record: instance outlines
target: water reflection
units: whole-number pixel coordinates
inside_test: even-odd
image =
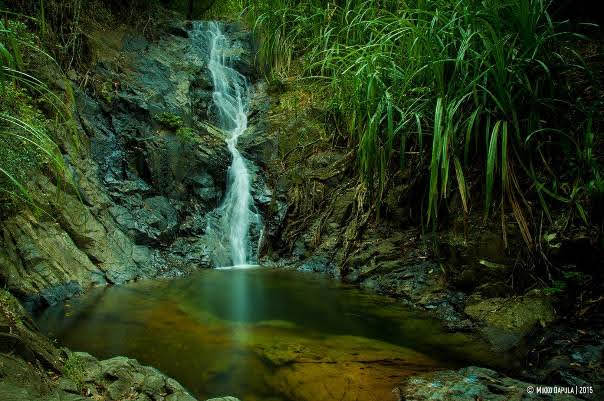
[[[200,399],[229,393],[246,400],[264,399],[285,400],[355,400],[392,399],[391,390],[404,376],[420,372],[472,364],[495,366],[508,364],[503,356],[491,354],[485,345],[466,335],[447,333],[438,324],[388,298],[372,295],[316,275],[256,268],[224,271],[204,271],[190,277],[171,281],[147,281],[92,291],[86,296],[49,309],[38,320],[40,326],[72,349],[87,351],[100,358],[124,354],[156,367],[178,380]]]

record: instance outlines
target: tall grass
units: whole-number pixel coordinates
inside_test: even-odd
[[[546,211],[552,202],[568,203],[586,223],[587,217],[579,198],[560,192],[555,169],[564,168],[564,161],[585,152],[584,143],[574,139],[588,132],[585,112],[568,113],[569,109],[578,109],[566,88],[572,84],[572,72],[587,72],[576,46],[587,38],[567,32],[549,17],[547,0],[365,0],[321,1],[265,0],[249,2],[245,13],[261,39],[258,64],[278,75],[287,75],[294,59],[302,59],[305,78],[325,81],[333,94],[333,109],[347,125],[353,143],[357,146],[360,172],[375,190],[376,202],[382,199],[388,174],[407,163],[407,154],[412,150],[419,153],[429,176],[427,220],[435,223],[444,200],[455,190],[459,192],[464,210],[468,212],[472,198],[467,185],[471,167],[482,166],[484,213],[487,218],[495,208],[511,208],[527,244],[533,245],[527,197],[535,194]],[[583,178],[578,174],[568,179],[578,184]]]
[[[0,22],[0,139],[2,146],[0,153],[0,190],[7,198],[22,200],[37,208],[38,204],[28,189],[27,181],[36,169],[45,168],[56,176],[61,178],[60,182],[66,182],[67,169],[58,145],[48,131],[48,127],[70,121],[71,115],[59,97],[49,89],[47,85],[29,72],[29,62],[34,53],[47,63],[55,60],[35,44],[35,36],[30,32],[25,24],[19,21],[27,17],[8,13],[13,19],[7,18]],[[37,105],[48,105],[50,115],[55,121],[51,121],[38,110]],[[68,123],[65,132],[73,128]]]

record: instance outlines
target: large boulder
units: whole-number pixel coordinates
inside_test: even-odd
[[[518,345],[539,325],[544,326],[552,322],[555,318],[555,311],[549,299],[537,294],[517,297],[505,298],[490,298],[476,301],[471,299],[463,311],[480,324],[480,330],[489,342],[499,351],[507,351]]]

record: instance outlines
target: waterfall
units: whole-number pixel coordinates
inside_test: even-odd
[[[222,31],[218,22],[210,22],[208,29],[210,41],[209,68],[213,82],[213,100],[218,112],[219,127],[227,133],[226,142],[232,157],[232,162],[228,170],[226,194],[215,214],[217,218],[213,225],[208,223],[208,231],[218,243],[216,254],[223,253],[218,257],[214,257],[216,264],[221,267],[246,265],[251,262],[249,253],[251,249],[249,234],[250,230],[250,224],[258,224],[260,217],[255,211],[254,205],[251,193],[251,184],[250,173],[246,164],[248,163],[237,148],[238,139],[245,131],[248,123],[247,116],[248,108],[249,86],[247,78],[232,67],[232,49],[230,41]]]

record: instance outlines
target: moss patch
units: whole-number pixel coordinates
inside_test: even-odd
[[[65,363],[63,372],[65,377],[75,383],[79,392],[83,387],[85,379],[85,360],[81,356],[76,353],[69,353],[67,360]]]
[[[172,113],[167,112],[163,112],[156,115],[154,118],[159,124],[168,129],[173,130],[177,130],[183,127],[184,125],[182,117]]]
[[[548,299],[542,297],[524,296],[523,297],[505,298],[490,298],[468,306],[465,309],[465,313],[477,320],[482,321],[491,326],[503,329],[518,331],[528,331],[537,324],[546,324],[552,322],[556,316],[554,310]]]

